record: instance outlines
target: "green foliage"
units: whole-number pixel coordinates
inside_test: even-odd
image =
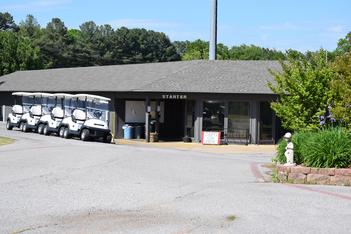
[[[40,37],[40,35],[41,31],[40,26],[37,21],[34,17],[33,15],[27,15],[26,19],[19,24],[19,32],[21,35],[22,36],[27,37],[33,39]]]
[[[335,53],[338,55],[343,55],[348,52],[351,52],[351,32],[350,32],[345,36],[346,37],[339,40]]]
[[[27,38],[22,37],[15,33],[11,31],[0,31],[0,75],[2,75],[13,72],[18,70],[22,70],[37,69],[41,68],[41,64],[40,53],[39,49],[32,46],[31,41]]]
[[[274,77],[275,83],[269,83],[269,86],[273,92],[279,96],[279,100],[271,103],[272,108],[280,119],[282,120],[282,125],[285,129],[289,129],[295,131],[306,129],[317,129],[319,126],[319,117],[326,113],[327,107],[331,98],[330,83],[334,75],[334,73],[330,65],[325,60],[325,54],[322,50],[318,53],[314,53],[309,59],[302,55],[294,53],[292,54],[288,53],[288,62],[281,62],[282,72],[271,72]]]
[[[175,41],[172,43],[175,48],[178,55],[182,57],[186,53],[188,44],[191,42],[189,41]]]
[[[337,74],[331,83],[333,98],[333,107],[332,111],[335,118],[341,120],[345,126],[351,127],[351,52],[349,52],[344,54],[337,57],[333,65],[333,68]]]
[[[285,59],[285,55],[283,52],[272,49],[259,47],[258,46],[250,45],[242,45],[238,46],[235,46],[230,49],[229,54],[230,59],[235,60],[281,60]]]
[[[349,132],[344,129],[340,128],[333,128],[321,130],[309,136],[307,140],[299,143],[301,146],[301,153],[304,158],[304,165],[312,167],[332,168],[334,167],[339,168],[343,168],[347,167],[351,165],[351,137]]]
[[[315,132],[316,131],[301,131],[294,134],[293,133],[292,141],[294,145],[294,161],[298,164],[300,164],[304,163],[305,158],[303,152],[304,147],[306,146],[306,141],[307,143],[309,139],[314,136]]]
[[[172,44],[167,36],[163,33],[155,32],[151,30],[141,29],[130,29],[123,27],[115,31],[114,40],[115,45],[112,51],[116,63],[131,63],[154,62],[163,62],[180,60],[180,56],[177,54],[176,49]]]
[[[235,46],[230,49],[223,44],[219,43],[217,46],[217,59],[222,60],[276,60],[285,59],[285,55],[283,52],[272,49],[264,48],[252,45],[245,45]],[[207,60],[209,51],[209,42],[198,39],[192,42],[187,41],[183,42],[174,42],[174,44],[178,49],[179,53],[182,57],[182,60]]]
[[[7,32],[16,34],[3,34],[0,36],[1,42],[0,54],[1,60],[0,71],[0,75],[23,69],[53,68],[83,66],[106,65],[132,63],[161,62],[180,60],[180,56],[177,52],[176,48],[165,34],[143,29],[128,29],[123,27],[119,29],[115,30],[108,24],[102,25],[96,25],[93,21],[89,21],[82,24],[79,29],[68,29],[60,18],[54,18],[49,22],[45,28],[41,28],[37,21],[32,15],[28,15],[25,20],[20,23],[18,32],[18,26],[14,23],[13,18],[9,13],[0,13],[0,33]]]
[[[186,51],[183,55],[182,58],[182,60],[204,60],[208,59],[209,55],[209,42],[207,42],[199,39],[195,41],[187,44]]]
[[[18,31],[18,27],[15,23],[13,19],[13,17],[10,13],[6,12],[2,13],[1,11],[0,14],[0,31]]]
[[[275,161],[276,161],[282,164],[286,163],[286,158],[284,154],[285,153],[285,149],[287,145],[287,143],[284,139],[280,139],[277,146],[277,155],[274,160]]]
[[[68,31],[66,27],[62,21],[58,18],[53,18],[47,25],[45,29],[43,29],[43,33],[36,43],[40,49],[45,68],[66,67],[70,65],[70,58],[68,49],[69,39],[67,32]]]

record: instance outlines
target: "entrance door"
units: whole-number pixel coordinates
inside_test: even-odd
[[[203,104],[203,131],[214,131],[221,132],[221,138],[223,138],[224,134],[224,124],[225,112],[226,104],[225,102],[215,101],[205,101]]]
[[[262,144],[270,144],[274,143],[273,130],[273,117],[274,119],[272,108],[271,110],[270,103],[268,102],[260,102],[260,112],[259,131],[259,143]]]
[[[185,114],[185,101],[183,100],[165,100],[164,122],[160,127],[160,138],[163,140],[181,140],[184,136],[185,122],[184,124]]]

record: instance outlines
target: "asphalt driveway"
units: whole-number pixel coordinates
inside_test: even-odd
[[[0,147],[0,233],[351,233],[351,188],[332,186],[296,186],[261,182],[261,173],[259,165],[270,161],[272,155],[256,153],[252,154],[213,154],[188,150],[176,150],[137,146],[118,145],[70,140],[14,131],[6,131],[1,123],[0,135],[16,139],[15,143]]]

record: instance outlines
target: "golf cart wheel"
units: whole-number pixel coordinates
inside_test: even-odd
[[[6,129],[8,130],[12,130],[13,128],[11,125],[9,118],[6,123]]]
[[[108,135],[105,135],[103,139],[104,143],[111,143],[112,139],[112,135],[110,134],[106,134]]]
[[[63,138],[65,127],[60,127],[59,130],[59,137]]]
[[[45,135],[49,135],[49,127],[46,123],[43,128],[43,134]]]
[[[67,128],[65,128],[63,134],[63,138],[68,139],[70,138],[69,129]]]
[[[25,123],[23,123],[22,128],[23,133],[24,132],[28,132],[28,125],[25,121]]]
[[[88,141],[89,139],[89,135],[90,133],[88,129],[83,129],[81,133],[81,140],[84,141]]]
[[[38,129],[39,130],[37,130],[39,134],[43,134],[43,129],[44,125],[43,124],[39,124]]]

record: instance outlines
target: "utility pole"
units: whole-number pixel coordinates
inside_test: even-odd
[[[212,4],[211,13],[211,32],[209,50],[209,60],[216,60],[217,58],[217,0],[211,0],[211,6]]]

